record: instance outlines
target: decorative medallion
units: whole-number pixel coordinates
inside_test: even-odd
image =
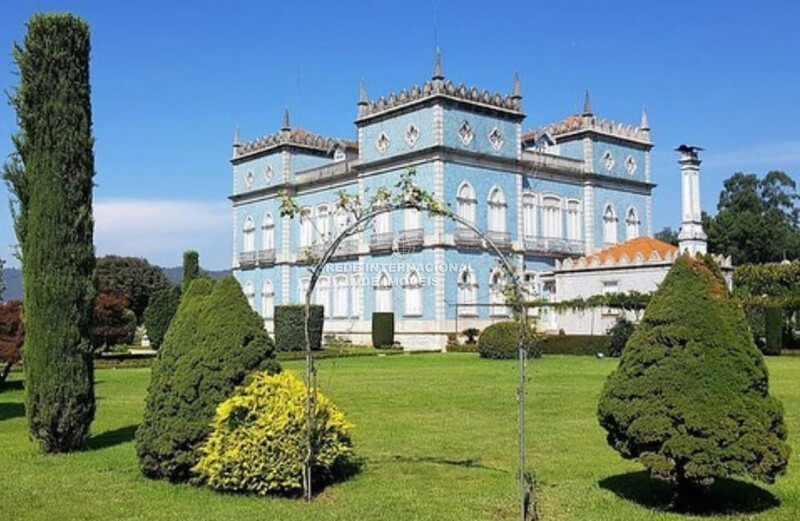
[[[253,186],[254,182],[254,176],[252,172],[253,171],[248,171],[245,176],[245,183],[247,188],[251,188]]]
[[[504,143],[504,139],[501,133],[497,127],[494,127],[487,136],[490,143],[494,150],[498,151],[502,147]]]
[[[630,175],[634,175],[637,169],[637,165],[635,160],[633,156],[631,155],[630,155],[626,158],[625,165],[627,171]]]
[[[265,170],[264,173],[264,177],[267,184],[270,184],[274,176],[274,174],[273,169],[271,165],[268,165]]]
[[[405,134],[405,141],[409,147],[413,148],[419,138],[420,132],[417,126],[412,123],[408,127]]]
[[[464,145],[470,145],[474,138],[474,132],[469,124],[465,119],[459,128],[457,132],[460,139]]]
[[[377,140],[375,145],[377,149],[381,154],[385,154],[388,149],[390,145],[390,141],[388,135],[382,131],[379,136]]]
[[[610,151],[606,150],[602,157],[603,165],[607,171],[611,171],[615,165],[615,161],[613,156]]]

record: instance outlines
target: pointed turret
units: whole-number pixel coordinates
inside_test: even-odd
[[[518,110],[521,108],[521,101],[522,99],[520,82],[518,73],[515,73],[514,77],[513,84],[511,99],[514,104],[514,108]]]
[[[649,131],[650,129],[649,120],[647,111],[644,107],[642,110],[640,128],[644,131]]]
[[[362,77],[360,84],[359,90],[358,111],[358,115],[361,116],[366,115],[368,105],[368,101],[365,81]]]
[[[282,127],[283,132],[284,131],[288,131],[291,129],[289,116],[289,112],[287,107],[284,108]]]
[[[233,143],[233,149],[237,149],[241,147],[240,132],[238,122],[235,126],[234,136]]]
[[[434,72],[432,78],[434,80],[440,80],[440,81],[444,79],[442,63],[441,54],[440,50],[437,46],[435,54]]]
[[[583,111],[582,115],[586,117],[590,117],[593,115],[592,110],[589,92],[588,89],[585,92]]]

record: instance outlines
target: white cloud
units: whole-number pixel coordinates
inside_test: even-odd
[[[203,268],[218,269],[228,267],[230,262],[231,240],[231,207],[224,202],[216,201],[123,199],[95,200],[94,206],[95,228],[95,243],[98,256],[109,254],[127,255],[145,257],[153,263],[164,266],[175,266],[181,263],[183,251],[189,249],[199,250]]]
[[[748,148],[742,148],[738,150],[716,153],[709,151],[704,159],[706,166],[717,168],[735,169],[745,171],[762,167],[769,169],[777,169],[800,165],[800,141],[785,141],[773,143],[756,145]]]

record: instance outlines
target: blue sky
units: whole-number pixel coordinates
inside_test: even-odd
[[[86,18],[92,29],[92,73],[96,171],[96,244],[98,252],[144,256],[161,265],[178,265],[184,248],[199,249],[204,267],[223,268],[230,264],[230,144],[237,121],[246,140],[278,130],[283,106],[288,106],[293,124],[326,135],[355,138],[354,120],[359,80],[365,78],[370,98],[419,83],[431,75],[434,46],[442,48],[445,75],[454,81],[509,92],[514,72],[520,73],[528,129],[562,118],[580,108],[583,90],[589,88],[597,116],[638,125],[641,108],[647,106],[655,147],[653,156],[655,228],[678,225],[678,176],[674,147],[683,141],[705,147],[701,192],[705,209],[714,211],[723,180],[735,171],[762,172],[781,168],[798,180],[800,148],[800,43],[796,31],[800,5],[795,2],[646,2],[534,1],[482,3],[463,2],[187,2],[19,1],[4,1],[0,12],[0,86],[7,90],[18,83],[10,48],[23,38],[26,20],[34,11],[69,11]],[[0,157],[6,158],[12,149],[9,135],[17,128],[12,107],[0,103]],[[0,208],[0,256],[9,260],[15,240],[9,213]]]

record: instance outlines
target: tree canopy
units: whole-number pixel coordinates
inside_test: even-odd
[[[170,287],[169,282],[161,268],[150,264],[147,260],[142,258],[109,255],[104,257],[98,258],[94,275],[94,282],[97,293],[121,294],[128,298],[131,308],[140,323],[143,319],[143,315],[152,295],[157,292]]]

